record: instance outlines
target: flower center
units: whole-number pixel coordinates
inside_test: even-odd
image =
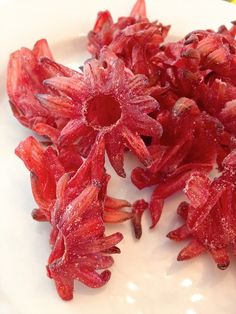
[[[90,126],[102,128],[103,127],[108,127],[113,125],[120,119],[121,115],[121,110],[119,102],[112,96],[110,95],[99,95],[87,101],[86,108],[87,109],[85,115],[87,121]]]

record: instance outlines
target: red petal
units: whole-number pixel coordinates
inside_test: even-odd
[[[37,221],[43,222],[46,221],[50,221],[50,216],[49,218],[48,212],[42,209],[34,209],[31,213],[33,219]]]
[[[105,207],[103,215],[104,222],[109,223],[119,223],[123,222],[132,218],[133,214],[129,212],[119,210],[115,209],[112,209]]]
[[[184,225],[180,227],[175,230],[168,233],[167,236],[169,238],[172,240],[179,241],[187,239],[191,234],[191,233],[187,227],[188,226]]]
[[[75,219],[79,219],[82,214],[89,209],[93,202],[97,199],[98,193],[98,189],[95,185],[90,185],[82,191],[83,192],[77,196],[79,197],[76,198],[68,205],[60,222],[60,227],[64,235],[68,234],[70,231],[70,226],[77,220]]]
[[[40,39],[42,40],[38,40],[35,44],[32,51],[36,58],[38,59],[42,57],[46,57],[53,60],[53,56],[50,50],[48,43],[46,39]]]
[[[84,255],[97,253],[106,250],[119,243],[123,238],[122,234],[118,232],[115,233],[109,236],[97,239],[89,243],[83,243],[85,244],[79,243],[78,242],[77,251],[78,253],[79,251],[81,256]]]
[[[40,123],[35,123],[32,128],[36,133],[42,136],[46,136],[47,137],[54,143],[56,143],[59,136],[60,132],[59,130],[47,124],[38,122]]]
[[[152,195],[149,209],[151,214],[152,224],[150,227],[150,228],[154,228],[159,220],[161,216],[164,204],[164,200],[163,199],[159,199],[157,195],[156,197],[156,193],[152,193],[154,194]]]
[[[210,193],[210,190],[211,182],[206,173],[203,173],[197,172],[192,174],[186,185],[185,190],[184,190],[191,203],[191,207],[192,206],[196,208],[204,205],[208,198]]]
[[[130,16],[134,17],[137,20],[146,18],[146,9],[145,0],[137,0],[137,1],[132,9],[131,14],[130,12]]]
[[[202,223],[208,215],[212,209],[218,201],[221,196],[226,189],[227,185],[224,183],[213,181],[211,189],[211,192],[208,198],[206,203],[204,205],[192,212],[190,216],[188,216],[188,225],[189,229],[194,230],[198,228]]]
[[[69,98],[61,96],[56,96],[44,94],[38,94],[37,93],[36,98],[40,101],[41,105],[47,109],[56,116],[69,118],[73,118],[75,115],[75,111],[76,109],[74,104]]]
[[[126,177],[126,175],[123,167],[124,163],[124,144],[120,141],[118,139],[115,135],[116,134],[112,132],[111,134],[107,134],[105,135],[106,141],[106,149],[109,160],[112,166],[120,177]]]
[[[228,254],[226,249],[221,249],[213,250],[212,248],[211,253],[213,258],[216,263],[218,268],[222,270],[224,270],[229,266],[230,262]]]
[[[89,131],[89,128],[85,125],[84,125],[83,121],[79,119],[74,119],[76,120],[70,120],[61,132],[58,142],[59,146],[65,146],[72,143],[81,136],[87,135]]]
[[[134,229],[135,237],[138,239],[140,239],[142,235],[142,232],[141,219],[144,212],[148,207],[149,204],[144,200],[142,199],[135,201],[132,205],[132,211],[133,215],[132,224]]]
[[[112,209],[120,209],[124,207],[130,207],[131,205],[128,201],[114,198],[112,197],[106,196],[105,201],[105,207]]]
[[[130,150],[134,152],[134,153],[145,166],[149,166],[151,164],[152,160],[152,159],[144,143],[140,137],[140,136],[137,135],[133,133],[127,128],[124,127],[123,130],[122,134],[126,144]]]
[[[192,258],[201,254],[205,252],[206,251],[205,247],[201,245],[198,241],[193,240],[193,241],[189,243],[189,245],[180,252],[177,258],[178,261],[181,261]]]
[[[63,300],[68,301],[72,299],[73,299],[73,293],[74,287],[73,280],[68,280],[60,278],[60,279],[55,280],[55,283],[57,291],[59,295]]]
[[[74,100],[79,102],[83,100],[84,94],[88,94],[87,88],[83,81],[79,78],[75,77],[62,77],[56,76],[51,78],[44,81],[44,85],[56,90],[60,90],[65,95],[70,97]]]
[[[79,268],[76,272],[76,278],[86,285],[92,288],[99,288],[103,286],[109,281],[111,274],[111,272],[107,270],[104,271],[100,274],[94,271],[95,272],[85,271],[87,270],[80,271]]]

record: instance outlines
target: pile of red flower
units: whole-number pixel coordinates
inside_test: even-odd
[[[111,235],[105,235],[105,223],[117,223],[131,219],[136,237],[141,238],[141,218],[144,211],[149,210],[153,228],[160,218],[165,199],[178,191],[184,191],[190,202],[180,203],[177,212],[185,221],[184,225],[176,230],[169,232],[168,237],[178,241],[190,237],[190,244],[179,253],[178,260],[184,260],[208,251],[221,269],[225,269],[229,264],[229,250],[236,254],[236,55],[236,26],[234,22],[231,30],[222,25],[217,32],[210,30],[192,32],[180,41],[164,44],[169,28],[158,22],[150,22],[146,15],[144,0],[138,0],[128,17],[121,17],[115,23],[108,11],[100,12],[93,29],[88,35],[88,49],[93,57],[85,62],[82,71],[75,71],[54,61],[46,40],[39,40],[32,49],[22,48],[11,55],[8,68],[7,89],[13,114],[25,126],[42,136],[41,142],[30,136],[18,145],[16,153],[24,162],[31,174],[32,191],[38,208],[32,211],[33,219],[50,222],[51,226],[50,243],[52,247],[47,266],[48,276],[54,280],[59,294],[66,301],[73,297],[74,280],[78,280],[90,287],[100,287],[108,281],[111,273],[108,269],[114,262],[111,254],[121,252],[116,245],[122,240],[122,234],[118,232]],[[105,168],[105,151],[111,165],[119,176],[125,177],[124,164],[124,154],[127,150],[133,152],[144,166],[133,169],[131,177],[133,184],[140,189],[156,185],[149,204],[142,199],[133,203],[131,212],[122,209],[131,206],[127,201],[107,196],[107,187],[110,177]],[[210,179],[209,174],[215,166],[220,173],[215,179]]]

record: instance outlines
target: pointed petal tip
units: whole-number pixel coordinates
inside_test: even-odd
[[[230,263],[231,262],[228,262],[224,264],[217,264],[218,269],[222,270],[226,270],[228,267]]]
[[[67,301],[69,301],[73,299],[73,288],[69,285],[64,285],[55,281],[56,288],[59,295],[62,299],[62,300]]]
[[[109,223],[121,223],[129,220],[133,218],[133,214],[129,212],[116,210],[106,212],[105,210],[104,214],[103,219],[104,217],[104,222]]]
[[[171,240],[176,240],[176,235],[174,231],[171,231],[165,236]]]
[[[142,230],[136,230],[135,233],[135,238],[138,240],[140,240],[142,236]]]
[[[102,272],[101,275],[102,278],[104,282],[104,284],[110,280],[111,276],[111,271],[110,270],[106,270]]]
[[[105,201],[105,207],[113,209],[120,209],[126,207],[131,207],[131,205],[127,200],[119,199],[108,196],[106,196]]]
[[[24,153],[25,153],[25,149],[29,149],[29,145],[30,147],[33,143],[37,145],[38,143],[34,137],[30,135],[31,136],[28,136],[25,140],[21,141],[15,149],[14,151],[17,156],[21,159],[23,159]]]
[[[52,85],[51,84],[51,79],[47,79],[43,81],[43,85],[48,86]]]
[[[177,257],[177,261],[184,261],[188,259],[189,259],[191,258],[187,255],[186,255],[181,251]]]
[[[45,215],[42,210],[38,209],[34,209],[33,211],[32,209],[31,215],[33,219],[39,222],[41,222],[48,221],[47,217]]]
[[[157,222],[154,223],[153,222],[149,228],[150,229],[154,229],[157,224]]]
[[[139,20],[139,19],[144,18],[146,18],[146,5],[145,0],[137,0],[131,11],[130,16],[135,18]]]
[[[133,230],[135,238],[139,240],[141,238],[142,234],[142,228],[141,221],[141,217],[137,218],[137,215],[135,218],[135,215],[134,215],[132,220],[131,220],[133,228]]]
[[[114,165],[112,165],[114,169],[118,176],[123,177],[121,178],[126,178],[126,173],[124,169],[119,167],[120,166],[117,166],[113,164]]]
[[[117,172],[118,175],[123,178],[126,178],[126,174],[125,171],[120,171],[122,172]]]
[[[50,78],[49,78],[43,81],[43,85],[53,88],[57,88],[62,86],[62,82],[66,81],[69,78],[62,76],[55,76]]]
[[[120,239],[119,242],[124,239],[124,237],[122,233],[121,232],[117,232],[116,234],[118,239]]]
[[[191,256],[191,253],[193,252],[189,251],[189,246],[187,247],[182,249],[178,255],[177,257],[177,261],[182,261],[190,259],[195,256],[197,255],[192,254]]]
[[[120,254],[121,252],[121,250],[116,246],[112,246],[114,247],[109,248],[111,249],[103,250],[103,253],[110,254]]]

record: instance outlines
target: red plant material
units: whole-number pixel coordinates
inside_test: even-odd
[[[99,12],[93,31],[90,31],[88,35],[89,42],[88,49],[93,56],[98,57],[102,48],[107,46],[120,58],[124,61],[126,66],[132,70],[136,74],[145,74],[149,79],[152,84],[155,80],[155,69],[154,65],[151,61],[151,58],[159,51],[159,47],[166,37],[169,30],[170,26],[164,26],[160,23],[156,22],[150,22],[146,15],[146,8],[144,0],[138,0],[133,8],[129,17],[125,17],[119,18],[115,24],[109,11]]]
[[[136,21],[138,21],[147,17],[146,11],[146,7],[145,0],[138,0],[133,7],[130,14],[131,17],[135,18]]]
[[[92,31],[89,32],[88,37],[89,40],[88,45],[88,50],[94,57],[98,57],[101,49],[105,46],[109,46],[112,42],[114,38],[118,34],[124,29],[128,26],[133,25],[147,19],[146,14],[146,6],[144,0],[137,0],[137,1],[132,10],[129,17],[120,17],[115,24],[109,11],[103,11],[98,13],[97,19],[94,26]]]
[[[126,207],[130,207],[131,205],[130,203],[125,200],[123,200],[112,198],[108,196],[106,196],[105,200],[103,218],[105,223],[118,223],[123,222],[132,218],[133,216],[134,215],[130,212],[124,211],[122,209]]]
[[[229,31],[225,26],[221,26],[217,32],[211,30],[203,31],[195,31],[189,34],[179,42],[165,44],[152,60],[158,70],[157,90],[161,86],[168,87],[167,91],[159,95],[155,90],[153,94],[164,108],[172,108],[177,98],[182,97],[188,97],[194,99],[199,105],[199,106],[210,114],[220,119],[226,127],[227,130],[235,134],[235,129],[232,124],[228,125],[225,119],[228,113],[228,109],[224,110],[226,103],[236,98],[235,78],[236,64],[236,50],[235,31],[236,27],[234,24]],[[222,109],[224,113],[221,114]]]
[[[85,161],[83,167],[82,166],[83,162],[79,154],[70,150],[63,151],[58,154],[55,148],[39,142],[31,136],[27,138],[27,139],[20,143],[16,150],[17,156],[23,160],[26,166],[31,173],[31,184],[34,197],[39,207],[38,209],[33,210],[32,215],[35,220],[42,221],[51,221],[51,211],[56,201],[56,189],[57,183],[61,176],[68,172],[72,175],[81,167],[85,170],[82,171],[90,172],[89,167],[91,167],[91,158]],[[132,213],[123,211],[123,208],[130,207],[131,205],[128,201],[114,198],[107,195],[106,189],[110,176],[106,174],[106,178],[103,184],[103,192],[102,190],[104,201],[103,218],[105,222],[114,223],[118,223],[132,218]]]
[[[150,96],[147,79],[141,75],[135,75],[125,67],[123,62],[118,58],[108,49],[104,48],[101,53],[99,60],[93,59],[88,60],[84,66],[84,73],[79,77],[56,77],[49,79],[44,82],[45,85],[59,92],[61,96],[55,96],[43,94],[37,96],[43,106],[47,108],[56,116],[70,116],[70,120],[67,125],[63,128],[58,139],[57,145],[60,149],[69,145],[78,144],[78,148],[82,156],[87,156],[98,134],[104,134],[106,150],[111,164],[118,174],[124,177],[125,173],[123,167],[124,149],[128,148],[138,157],[143,164],[147,166],[151,164],[152,159],[140,135],[153,136],[161,135],[162,129],[160,124],[147,114],[158,109],[158,104],[155,99]]]
[[[58,293],[63,300],[73,299],[74,281],[78,280],[91,288],[101,287],[110,279],[111,273],[109,269],[114,261],[110,254],[121,253],[116,245],[124,238],[120,232],[107,236],[105,232],[105,223],[119,223],[131,219],[136,239],[142,236],[141,218],[145,210],[149,210],[151,218],[150,228],[154,228],[160,219],[166,198],[183,189],[190,202],[180,203],[177,212],[185,221],[184,225],[168,234],[169,238],[178,241],[191,237],[191,242],[179,253],[178,260],[188,259],[208,251],[221,270],[229,265],[229,251],[236,252],[236,175],[236,77],[236,27],[235,22],[230,30],[223,26],[217,31],[194,31],[178,42],[161,45],[170,28],[157,22],[150,22],[146,15],[145,0],[137,0],[129,16],[120,18],[115,23],[108,11],[99,12],[94,28],[88,35],[88,49],[94,57],[85,62],[82,74],[55,62],[45,39],[38,41],[32,49],[23,48],[11,54],[8,68],[7,89],[13,113],[21,123],[49,139],[42,144],[30,136],[16,148],[16,154],[22,159],[30,172],[33,195],[38,206],[32,213],[34,220],[50,222],[51,226],[50,243],[52,247],[47,266],[47,274],[55,283]],[[132,151],[146,168],[137,167],[132,171],[131,180],[140,189],[155,185],[150,204],[141,199],[131,204],[125,200],[116,199],[107,195],[107,189],[110,178],[104,166],[106,152],[112,166],[119,176],[125,177],[123,153],[127,150]],[[222,172],[220,176],[211,181],[208,176],[215,163]],[[132,211],[124,211],[125,207],[132,207]]]
[[[109,267],[113,264],[113,258],[106,254],[119,253],[116,244],[121,241],[122,235],[118,232],[109,236],[104,236],[105,229],[104,222],[121,222],[131,218],[133,214],[121,210],[131,205],[126,201],[117,199],[107,196],[106,188],[110,177],[106,173],[104,166],[105,150],[104,136],[100,136],[96,141],[89,155],[76,172],[67,173],[60,160],[60,154],[51,146],[44,146],[32,137],[29,137],[18,146],[16,153],[24,162],[31,173],[31,179],[33,194],[39,208],[33,211],[33,218],[39,221],[49,221],[52,226],[50,241],[53,247],[47,265],[48,274],[55,282],[58,293],[63,300],[70,300],[73,296],[73,280],[79,280],[90,287],[100,287],[106,283],[110,277]]]
[[[39,208],[34,210],[32,213],[33,218],[40,221],[51,221],[51,211],[54,205],[56,196],[56,187],[57,183],[61,177],[65,173],[65,169],[58,158],[57,153],[51,146],[47,147],[40,144],[37,140],[31,136],[19,144],[15,151],[18,157],[22,159],[27,167],[31,174],[31,181],[32,191],[36,202]]]
[[[163,128],[163,136],[157,138],[153,137],[152,144],[149,149],[154,161],[150,167],[143,169],[139,167],[133,170],[131,178],[133,183],[140,189],[149,186],[158,184],[153,193],[150,205],[150,211],[152,219],[152,228],[156,225],[161,215],[165,198],[184,188],[185,183],[195,170],[210,172],[216,160],[220,170],[222,166],[222,161],[235,146],[233,138],[224,128],[234,135],[236,130],[234,121],[235,111],[234,99],[236,98],[235,79],[234,75],[236,63],[235,24],[230,31],[222,26],[218,32],[210,31],[200,31],[192,32],[179,42],[167,44],[151,59],[157,70],[157,85],[153,90],[153,95],[160,103],[162,111],[157,117]],[[190,97],[198,102],[199,108],[194,103],[194,101],[180,96]],[[201,110],[205,110],[211,115],[207,114]]]
[[[219,118],[225,127],[229,132],[235,136],[236,136],[236,99],[233,99],[233,100],[226,102],[224,106],[219,114]],[[236,97],[236,94],[235,95]]]
[[[148,186],[158,184],[153,193],[150,204],[150,212],[152,219],[152,229],[160,219],[164,203],[164,199],[183,189],[186,181],[191,175],[193,171],[200,170],[208,172],[212,169],[221,146],[219,142],[223,133],[219,126],[218,121],[201,112],[194,101],[186,98],[181,98],[176,103],[171,112],[162,113],[158,119],[161,123],[164,131],[162,137],[158,139],[156,144],[151,145],[149,149],[154,160],[151,166],[145,169],[139,167],[134,169],[131,176],[132,181],[137,187],[141,189]]]
[[[110,256],[104,255],[103,252],[112,248],[122,239],[122,235],[118,232],[110,236],[105,236],[104,232],[103,211],[105,196],[103,192],[103,184],[106,184],[106,175],[104,167],[104,139],[100,138],[96,142],[93,149],[84,164],[80,167],[75,175],[69,179],[62,177],[58,187],[57,202],[55,205],[52,219],[53,231],[53,235],[58,234],[55,238],[51,238],[54,244],[47,266],[49,278],[54,279],[59,295],[64,299],[71,299],[73,291],[73,281],[78,280],[92,288],[102,287],[110,278],[110,271],[105,270],[112,265],[113,260]],[[103,269],[101,273],[96,272]]]
[[[148,209],[148,205],[150,205],[143,199],[142,199],[135,201],[132,205],[132,212],[133,214],[132,223],[136,239],[140,239],[142,235],[142,229],[141,222],[142,216],[145,210]]]
[[[54,61],[50,50],[46,40],[42,39],[36,42],[32,50],[26,48],[22,48],[11,54],[8,66],[7,79],[7,90],[11,107],[14,115],[19,121],[20,123],[42,135],[48,135],[50,138],[58,136],[56,130],[62,128],[69,119],[66,115],[58,118],[51,114],[49,110],[41,106],[39,102],[35,97],[35,94],[42,93],[49,93],[52,91],[43,85],[43,80],[58,75],[66,76],[79,75],[76,71],[71,70],[64,66],[58,64]]]
[[[236,188],[235,183],[236,151],[234,150],[223,160],[223,170],[221,176],[211,181],[205,173],[199,172],[194,172],[186,184],[185,192],[191,203],[182,204],[178,211],[186,222],[183,226],[169,233],[168,237],[174,240],[179,241],[184,239],[191,238],[189,245],[182,250],[178,256],[178,260],[183,260],[188,259],[208,251],[212,256],[217,265],[221,269],[225,269],[229,264],[229,251],[235,252],[236,244],[236,219],[235,210]]]

